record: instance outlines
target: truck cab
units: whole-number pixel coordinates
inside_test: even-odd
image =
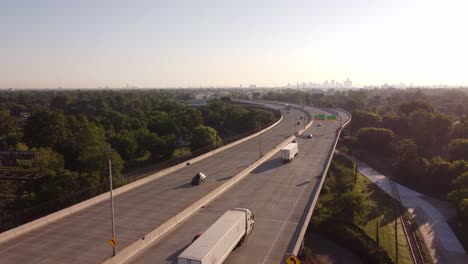
[[[244,208],[234,208],[230,210],[239,211],[241,211],[246,213],[246,235],[244,236],[244,240],[246,236],[250,234],[250,233],[253,229],[255,224],[254,218],[254,214],[248,209]],[[242,239],[241,241],[243,241]]]

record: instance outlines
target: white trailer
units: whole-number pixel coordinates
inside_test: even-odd
[[[240,208],[236,208],[227,211],[197,239],[185,250],[178,256],[178,264],[220,264],[225,260],[233,249],[244,241],[246,237],[254,228],[254,216],[248,209]]]
[[[290,162],[299,152],[298,144],[297,142],[294,142],[287,144],[285,147],[280,150],[281,159],[286,162]]]

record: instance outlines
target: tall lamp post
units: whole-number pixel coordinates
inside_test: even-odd
[[[113,184],[112,177],[112,165],[111,156],[109,152],[108,166],[109,168],[109,178],[110,198],[111,214],[112,234],[111,244],[113,251],[113,255],[111,256],[115,256],[116,254],[116,249],[115,226],[114,210],[113,195],[113,191],[112,182]]]
[[[259,158],[263,157],[262,156],[261,147],[261,137],[262,131],[261,133],[262,125],[261,121],[260,120],[258,124],[259,128]]]

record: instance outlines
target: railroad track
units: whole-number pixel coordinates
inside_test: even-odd
[[[396,184],[391,180],[389,180],[393,196],[397,204],[400,214],[400,221],[402,224],[403,230],[407,239],[411,255],[414,263],[417,264],[424,264],[424,260],[422,256],[421,251],[413,231],[411,227],[411,222],[408,218],[406,213],[406,209],[402,206],[401,199]]]

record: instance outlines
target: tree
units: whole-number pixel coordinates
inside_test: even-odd
[[[80,165],[78,171],[83,172],[91,173],[95,172],[99,173],[103,180],[108,174],[108,164],[109,156],[112,161],[112,172],[117,182],[120,176],[124,166],[124,161],[120,156],[118,152],[111,150],[111,146],[107,144],[105,144],[98,146],[89,146],[84,149],[80,154],[78,161]]]
[[[382,117],[381,125],[383,128],[387,128],[395,132],[397,135],[402,136],[408,135],[409,128],[408,127],[408,123],[406,118],[394,113],[389,113],[391,114],[387,114]]]
[[[60,200],[64,200],[64,198],[68,196],[72,193],[78,190],[78,186],[77,182],[78,174],[77,172],[73,172],[66,170],[60,170],[57,172],[51,172],[39,179],[37,183],[33,187],[34,191],[37,196],[37,199],[41,202],[49,202],[55,200],[55,204],[60,204]]]
[[[433,114],[429,112],[422,110],[416,110],[409,115],[408,119],[408,123],[410,131],[411,138],[416,142],[421,149],[428,150],[433,146],[434,140],[431,129],[432,129],[432,122]]]
[[[223,143],[222,142],[215,129],[205,126],[202,125],[195,128],[192,134],[191,145],[191,149],[194,150],[201,149],[199,148],[210,146],[215,146],[213,147],[219,146]]]
[[[24,137],[28,145],[36,147],[50,147],[54,148],[60,143],[64,142],[70,134],[70,132],[67,127],[67,122],[66,117],[63,112],[53,111],[44,111],[36,114],[29,118],[24,129]]]
[[[73,102],[73,98],[71,95],[67,94],[60,94],[52,98],[50,105],[51,108],[57,110],[61,110],[66,111],[69,105]]]
[[[36,165],[41,173],[44,174],[49,174],[52,172],[56,172],[60,170],[64,169],[64,158],[61,154],[54,151],[50,148],[40,148],[36,150]]]
[[[449,154],[451,160],[468,160],[468,139],[464,138],[465,139],[461,138],[460,139],[456,139],[451,141],[448,146],[448,150]]]
[[[453,185],[457,187],[455,188],[468,188],[468,171],[465,172],[457,177],[453,182]]]
[[[13,133],[16,131],[18,124],[17,120],[11,116],[10,111],[6,110],[7,111],[3,110],[4,111],[0,111],[0,137],[2,136],[6,136],[11,133]]]
[[[368,127],[366,128],[362,128],[358,130],[357,136],[359,144],[365,148],[372,150],[381,150],[385,148],[391,141],[394,137],[393,131],[383,128]]]
[[[356,131],[364,127],[378,127],[381,120],[380,116],[374,113],[361,110],[356,110],[352,112],[351,130]]]
[[[440,152],[440,147],[446,144],[449,137],[452,125],[452,121],[451,117],[445,114],[441,113],[435,113],[432,118],[431,123],[431,130],[434,140],[434,141],[438,146]]]
[[[422,185],[425,185],[427,192],[439,194],[441,193],[444,194],[451,190],[450,189],[451,183],[455,176],[450,172],[452,172],[451,163],[444,160],[441,158],[437,157],[432,159],[430,164],[428,170],[427,180],[422,182]]]
[[[417,159],[419,158],[417,145],[416,144],[413,140],[409,139],[403,139],[399,141],[397,149],[397,160],[399,163],[412,161]]]
[[[110,138],[110,142],[113,148],[117,150],[124,160],[128,161],[129,160],[135,157],[136,152],[137,148],[137,143],[133,136],[129,131],[125,130],[121,131],[121,132],[114,135]]]
[[[468,138],[468,119],[465,120],[459,121],[458,121],[453,124],[451,133],[451,137],[452,139],[461,138]]]
[[[434,108],[428,103],[423,101],[417,100],[416,101],[412,101],[405,103],[401,104],[399,108],[399,111],[403,113],[407,116],[413,112],[419,110],[421,110],[429,112],[434,112]]]

